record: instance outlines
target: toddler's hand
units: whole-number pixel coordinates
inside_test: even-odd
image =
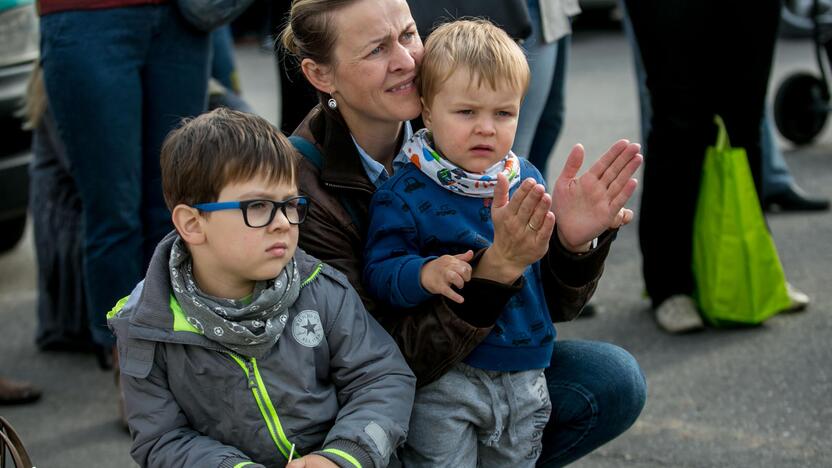
[[[471,279],[472,266],[469,263],[473,256],[473,252],[470,250],[462,254],[452,255],[445,255],[424,264],[420,273],[420,281],[424,289],[433,294],[440,294],[458,303],[463,303],[464,299],[461,295],[452,290],[451,285],[455,286],[459,289],[463,288],[465,283]]]
[[[286,468],[338,468],[338,465],[324,457],[317,455],[311,454],[292,461],[286,465]]]

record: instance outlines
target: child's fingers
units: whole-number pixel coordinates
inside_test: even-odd
[[[460,258],[468,258],[469,261],[473,256],[473,252],[469,250],[469,251],[463,254],[458,254],[453,256],[453,261],[448,266],[448,272],[454,272],[460,276],[465,283],[470,280],[473,267],[466,261]]]
[[[446,273],[446,279],[447,283],[455,286],[459,289],[463,288],[465,284],[465,280],[463,274],[459,271],[448,270]]]
[[[453,255],[453,257],[460,261],[468,263],[469,262],[473,259],[474,254],[472,250],[469,250],[465,252],[465,253]]]
[[[473,269],[470,265],[466,263],[463,267],[459,273],[463,281],[466,282],[470,281]]]
[[[450,286],[446,286],[444,290],[441,291],[441,294],[447,298],[455,302],[460,304],[464,302],[464,298],[462,296],[451,289]]]

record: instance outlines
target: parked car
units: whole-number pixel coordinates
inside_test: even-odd
[[[0,0],[0,132],[2,136],[0,140],[0,252],[13,248],[23,235],[26,221],[26,211],[28,200],[28,168],[31,158],[27,136],[20,131],[21,121],[20,111],[24,100],[28,79],[39,56],[38,17],[33,0]]]

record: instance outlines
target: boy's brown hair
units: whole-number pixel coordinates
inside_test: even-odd
[[[298,156],[295,149],[285,136],[267,121],[259,116],[222,108],[185,120],[168,135],[162,146],[160,159],[162,184],[166,204],[171,211],[179,203],[190,206],[200,203],[215,202],[223,188],[231,183],[242,182],[262,176],[269,182],[295,184],[295,164]]]
[[[499,85],[509,85],[525,95],[530,79],[530,71],[524,52],[516,42],[510,38],[506,32],[487,20],[481,19],[465,19],[443,24],[431,33],[425,44],[425,53],[421,63],[417,85],[425,105],[430,106],[443,83],[449,79],[454,72],[467,69],[471,76],[471,84],[480,87],[484,81],[495,91]]]

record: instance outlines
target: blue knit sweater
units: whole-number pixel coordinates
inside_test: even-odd
[[[491,218],[491,198],[475,198],[454,193],[438,185],[412,163],[401,169],[374,194],[370,208],[370,221],[365,252],[364,283],[372,296],[397,308],[406,309],[429,299],[432,295],[421,287],[420,270],[426,262],[445,254],[458,254],[487,247],[492,243],[494,233]],[[500,371],[515,371],[545,368],[549,366],[556,333],[545,300],[539,261],[526,269],[524,287],[508,302],[489,336],[465,359],[466,363],[477,368]],[[543,184],[543,178],[533,165],[521,159],[521,180],[531,177]]]

